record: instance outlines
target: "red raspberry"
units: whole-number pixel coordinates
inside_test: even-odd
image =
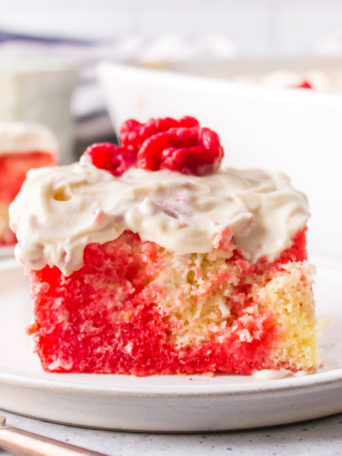
[[[186,174],[205,175],[217,169],[223,157],[223,149],[221,145],[217,134],[208,128],[194,128],[171,128],[167,132],[155,134],[144,142],[138,153],[138,167],[148,170],[167,169],[180,172]]]
[[[155,134],[162,132],[167,131],[171,128],[184,127],[188,128],[195,127],[199,127],[198,120],[190,116],[186,116],[178,120],[167,117],[168,118],[163,118],[151,119],[147,122],[143,124],[133,119],[129,119],[122,124],[120,131],[120,138],[121,144],[125,147],[131,147],[138,151],[145,140]]]
[[[128,169],[135,164],[143,169],[153,171],[160,169],[167,169],[188,174],[203,175],[212,172],[218,168],[223,156],[223,150],[217,134],[208,128],[200,128],[197,119],[187,116],[178,120],[170,118],[152,119],[143,124],[133,119],[128,120],[122,125],[120,133],[122,146],[114,145],[110,143],[101,143],[90,145],[84,153],[89,156],[96,167],[107,170],[116,176],[120,176]]]
[[[303,80],[300,84],[294,86],[294,88],[300,88],[309,89],[313,89],[313,87],[311,83],[307,80]]]
[[[145,140],[138,153],[138,167],[146,170],[155,171],[159,169],[161,164],[162,157],[162,153],[164,149],[170,147],[174,141],[174,137],[168,132],[161,132],[163,133],[158,133]]]
[[[109,143],[96,143],[91,145],[85,150],[84,155],[90,156],[93,164],[98,168],[110,171],[114,176],[120,176],[136,162],[136,153],[131,149],[122,147]]]

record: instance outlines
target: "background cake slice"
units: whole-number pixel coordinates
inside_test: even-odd
[[[54,165],[56,162],[57,142],[52,132],[42,125],[28,123],[14,122],[12,123],[0,123],[0,245],[14,245],[16,241],[13,232],[9,229],[8,212],[8,207],[19,191],[29,169]]]
[[[12,227],[18,238],[16,255],[31,277],[31,293],[34,306],[34,322],[30,328],[43,369],[55,372],[121,373],[138,375],[217,372],[248,374],[265,369],[314,372],[319,362],[315,313],[312,289],[312,268],[307,262],[305,231],[309,214],[306,196],[294,189],[286,175],[258,170],[219,169],[223,151],[215,132],[199,126],[195,118],[153,119],[145,124],[129,120],[121,130],[122,145],[97,144],[88,149],[80,162],[72,165],[31,171],[10,210]]]

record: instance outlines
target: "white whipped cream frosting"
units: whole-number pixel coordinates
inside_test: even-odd
[[[10,224],[18,239],[16,254],[18,260],[30,269],[40,269],[47,265],[56,265],[66,276],[83,266],[83,251],[86,245],[93,242],[104,243],[119,237],[126,228],[139,234],[143,240],[152,241],[179,254],[211,252],[215,244],[215,235],[227,228],[235,243],[249,261],[254,262],[264,255],[270,260],[275,259],[282,250],[290,246],[295,233],[306,225],[309,216],[307,199],[304,194],[294,189],[286,175],[254,169],[247,170],[223,169],[213,174],[202,176],[186,175],[165,170],[151,172],[133,167],[120,177],[114,177],[109,172],[98,169],[84,158],[78,163],[66,166],[36,169],[29,172],[20,192],[10,207]]]
[[[57,139],[48,128],[40,124],[24,122],[10,122],[6,123],[0,123],[0,154],[5,154],[37,151],[51,153],[56,153],[58,148]]]

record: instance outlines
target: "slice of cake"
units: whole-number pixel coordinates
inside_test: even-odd
[[[14,233],[9,229],[8,220],[8,207],[19,191],[29,169],[54,165],[56,162],[57,142],[54,136],[47,128],[37,124],[15,122],[11,123],[0,123],[0,246],[7,245],[14,245],[16,241]]]
[[[10,209],[11,226],[17,236],[16,256],[31,278],[31,294],[34,305],[34,321],[30,328],[42,366],[47,372],[70,372],[124,373],[137,375],[216,372],[248,374],[265,369],[314,372],[318,366],[317,334],[312,286],[312,268],[307,262],[305,233],[309,214],[306,196],[293,188],[286,175],[258,170],[220,169],[223,150],[217,134],[207,128],[201,128],[195,118],[186,117],[181,119],[153,119],[144,124],[129,119],[121,128],[121,146],[104,143],[90,146],[79,162],[71,165],[29,171],[26,181]]]

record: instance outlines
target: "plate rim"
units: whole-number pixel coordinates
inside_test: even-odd
[[[183,397],[194,397],[255,395],[292,392],[305,390],[309,393],[312,389],[325,387],[342,386],[342,368],[296,377],[291,376],[279,379],[265,380],[261,382],[249,383],[243,381],[237,384],[208,384],[138,385],[123,386],[119,385],[95,385],[87,382],[79,383],[73,379],[70,384],[66,379],[49,379],[0,367],[0,384],[18,386],[31,389],[38,389],[46,391],[52,390],[59,393],[88,394],[105,396],[126,397]],[[323,257],[315,256],[309,261],[315,265],[335,269],[342,274],[342,261],[327,259]],[[14,258],[7,258],[0,261],[0,272],[23,269]],[[65,376],[72,375],[92,376],[94,375],[127,377],[123,374],[88,374],[66,373],[64,374],[52,374]],[[184,375],[185,379],[194,378],[204,374]],[[45,375],[43,369],[40,375]],[[159,376],[165,378],[168,376]]]
[[[266,380],[261,383],[245,383],[230,385],[183,385],[139,386],[133,385],[128,387],[124,387],[120,385],[96,385],[74,382],[69,384],[67,381],[59,380],[38,378],[30,375],[11,373],[2,370],[0,373],[0,384],[4,384],[14,386],[18,386],[30,389],[36,389],[63,393],[82,394],[102,396],[153,398],[164,397],[197,397],[226,396],[266,395],[275,393],[300,392],[304,390],[308,393],[317,388],[337,386],[342,386],[342,368],[326,372],[309,375],[302,377],[288,377],[283,379],[271,380]],[[119,374],[101,374],[103,375],[114,376]],[[100,374],[84,374],[87,375],[102,375]]]

